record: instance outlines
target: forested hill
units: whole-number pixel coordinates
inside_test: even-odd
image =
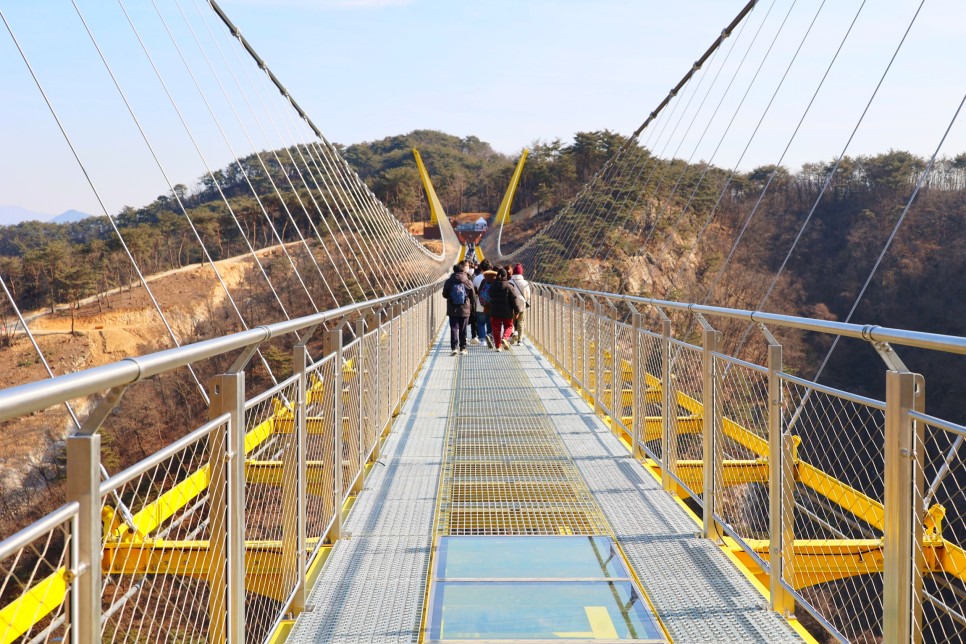
[[[432,130],[417,130],[406,134],[352,145],[344,149],[345,158],[396,215],[405,221],[428,217],[424,192],[413,159],[412,149],[417,148],[426,164],[446,213],[475,212],[494,212],[499,206],[519,155],[511,157],[497,152],[487,143],[474,136],[462,138]],[[541,210],[557,207],[570,200],[624,140],[619,134],[606,131],[578,132],[569,144],[557,139],[550,142],[536,142],[528,146],[530,151],[514,205],[517,210],[537,204]]]
[[[124,207],[113,219],[141,270],[148,275],[205,261],[192,225],[213,260],[225,259],[277,244],[279,238],[286,242],[299,241],[296,225],[306,229],[304,204],[314,204],[304,187],[295,195],[287,185],[302,185],[300,177],[284,172],[278,161],[300,153],[295,149],[259,152],[196,180],[192,185],[178,184],[169,192],[140,207]],[[473,136],[461,138],[434,131],[425,130],[344,148],[345,157],[402,221],[428,217],[428,210],[411,149],[417,146],[426,162],[447,212],[495,211],[502,197],[517,159],[495,152],[490,145]],[[86,297],[134,282],[137,277],[106,217],[92,217],[82,221],[60,224],[30,221],[11,226],[0,226],[0,272],[22,311],[76,302]],[[557,207],[572,197],[622,140],[617,134],[606,132],[578,133],[570,145],[557,141],[533,146],[517,198],[517,208],[539,202],[542,208]],[[313,195],[324,211],[340,209],[338,194]],[[0,298],[0,329],[14,314],[5,298]],[[280,196],[271,185],[284,187]]]

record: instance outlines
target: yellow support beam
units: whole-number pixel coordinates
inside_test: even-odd
[[[210,482],[208,465],[202,467],[166,492],[153,502],[147,505],[133,516],[133,522],[137,536],[146,536],[165,521],[206,491]],[[245,451],[247,455],[275,434],[284,433],[277,430],[288,425],[288,432],[291,432],[292,415],[290,407],[275,401],[276,409],[275,414],[259,424],[245,435]],[[127,525],[118,525],[109,512],[104,516],[115,539],[131,538]],[[314,428],[321,433],[321,419],[317,419]]]
[[[494,219],[495,225],[505,224],[510,222],[510,212],[514,196],[518,186],[526,159],[528,155],[528,150],[524,149],[515,169],[505,194]]]
[[[702,433],[703,427],[703,418],[699,416],[681,416],[677,418],[677,434],[698,434]],[[644,418],[645,423],[644,426],[643,441],[647,442],[659,440],[662,435],[662,428],[663,418],[659,416],[648,416]],[[623,416],[621,419],[625,427],[634,429],[634,423],[633,416]]]
[[[102,561],[102,570],[105,575],[176,575],[207,580],[211,570],[210,545],[208,541],[149,540],[140,542],[116,543],[105,543]],[[289,589],[283,587],[282,581],[290,567],[283,559],[282,541],[245,541],[245,586],[248,591],[280,601],[287,599]],[[306,551],[311,553],[318,539],[307,539]]]
[[[44,618],[65,603],[68,590],[67,572],[65,568],[60,568],[34,586],[28,589],[15,600],[0,609],[0,643],[9,644],[16,641]]]
[[[253,484],[262,484],[281,485],[283,481],[283,473],[284,467],[282,461],[268,461],[246,460],[245,465],[245,475],[246,483]],[[330,476],[332,465],[319,461],[307,461],[306,484],[320,484],[329,483],[325,476]]]
[[[417,149],[413,148],[413,152],[421,179],[426,193],[431,215],[430,222],[433,225],[438,225],[441,218],[447,218],[442,205],[437,195],[425,166]]]
[[[794,577],[791,584],[796,590],[849,577],[879,573],[883,571],[884,562],[882,541],[877,539],[865,540],[795,540],[792,548],[795,558]],[[761,570],[753,559],[739,545],[735,544],[730,547],[731,552],[757,576],[768,587],[768,575]],[[746,542],[756,554],[767,562],[769,558],[769,542],[765,540],[750,540]]]
[[[755,460],[725,460],[722,464],[721,481],[724,487],[752,483],[768,484],[768,464],[766,460],[757,459]],[[678,460],[677,465],[677,476],[683,483],[694,489],[700,489],[703,482],[704,468],[703,460]]]
[[[881,503],[838,480],[831,475],[807,463],[796,461],[796,480],[817,492],[842,508],[879,530],[883,529],[884,519],[884,510]],[[769,458],[769,449],[767,439],[752,432],[730,419],[724,418],[722,424],[722,430],[725,436],[746,448],[759,457],[765,459]],[[700,417],[703,412],[703,404],[683,392],[677,391],[674,396],[678,406],[691,412],[693,416]],[[645,379],[648,389],[654,389],[660,396],[660,379],[646,372]],[[679,425],[679,433],[683,433]]]

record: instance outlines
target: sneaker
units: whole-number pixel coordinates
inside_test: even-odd
[[[468,354],[468,350],[465,348],[460,350],[460,354],[462,355],[466,355]]]
[[[506,346],[505,344],[501,344],[501,346],[496,348],[496,351],[500,352],[504,351]]]
[[[451,354],[449,355],[454,356],[458,355],[459,351],[457,349],[452,349]]]
[[[471,345],[479,345],[481,342],[479,338],[474,338],[468,343]]]
[[[488,334],[486,338],[486,341],[489,348],[495,348],[495,346],[494,339],[492,335]]]

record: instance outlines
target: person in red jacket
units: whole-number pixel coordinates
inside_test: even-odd
[[[513,317],[525,307],[517,290],[510,284],[508,275],[506,270],[502,268],[497,271],[497,277],[490,287],[489,296],[491,325],[497,351],[501,351],[510,346],[505,342],[513,332]]]

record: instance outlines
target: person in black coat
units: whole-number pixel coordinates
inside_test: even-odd
[[[497,276],[489,291],[489,306],[492,330],[496,349],[500,351],[504,350],[504,345],[513,332],[513,317],[525,307],[518,290],[509,283],[509,276],[504,268],[497,270]]]
[[[476,293],[472,283],[466,272],[468,265],[464,260],[453,267],[453,272],[444,284],[442,294],[447,301],[447,314],[449,318],[451,346],[451,355],[467,354],[467,326],[471,312],[475,311],[476,305]]]

